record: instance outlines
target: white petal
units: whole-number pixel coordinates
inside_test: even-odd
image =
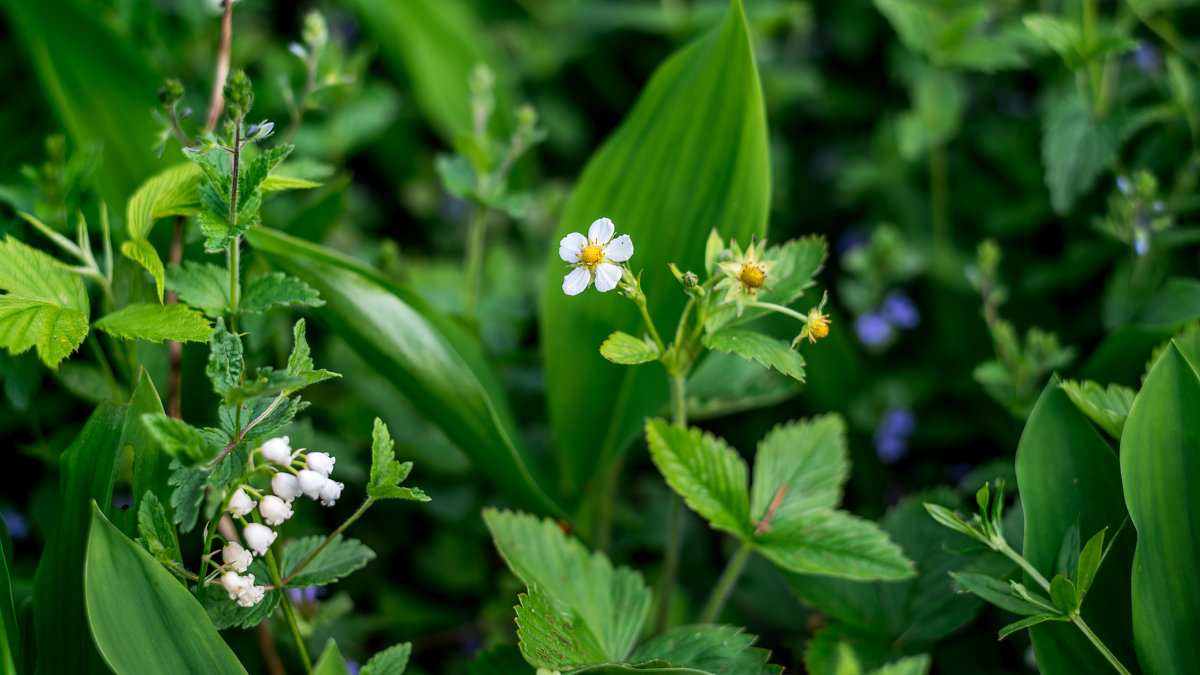
[[[614,236],[615,228],[611,220],[607,218],[599,218],[590,225],[588,233],[588,239],[602,244],[607,242]]]
[[[622,276],[621,267],[608,263],[600,263],[596,268],[596,287],[598,291],[606,292],[616,287]]]
[[[616,238],[604,248],[604,257],[609,260],[615,262],[624,262],[630,259],[634,252],[634,248],[630,236],[626,234]]]
[[[581,233],[573,232],[566,236],[560,241],[559,254],[561,259],[566,262],[578,262],[582,248],[588,243],[585,237]]]
[[[591,276],[585,267],[578,267],[565,277],[562,287],[565,293],[572,296],[577,295],[587,288]]]

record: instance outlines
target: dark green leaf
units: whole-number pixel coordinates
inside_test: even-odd
[[[734,355],[721,352],[710,352],[689,375],[687,386],[687,412],[689,420],[704,420],[777,404],[796,396],[800,391],[799,382]]]
[[[190,532],[195,525],[199,514],[199,508],[204,496],[204,491],[209,475],[209,471],[202,468],[192,468],[174,459],[170,466],[172,473],[167,483],[176,488],[171,496],[170,504],[174,512],[174,520],[182,532]]]
[[[775,564],[788,571],[864,580],[887,579],[903,579],[915,575],[912,563],[903,554],[898,546],[873,522],[858,518],[846,512],[823,509],[794,514],[785,520],[772,521],[770,529],[756,540],[757,548]]]
[[[375,654],[362,668],[361,675],[402,675],[406,669],[412,649],[412,644],[406,642],[395,645]]]
[[[1171,278],[1147,303],[1138,316],[1136,322],[1140,327],[1149,330],[1172,328],[1200,317],[1200,281],[1188,278]]]
[[[161,563],[182,566],[182,557],[174,524],[166,509],[153,492],[148,491],[143,495],[138,512],[137,528],[139,539],[154,558]]]
[[[804,382],[804,359],[790,347],[789,343],[750,330],[726,328],[703,337],[703,342],[708,348],[728,353],[734,353],[767,367],[772,368],[801,382]]]
[[[167,482],[170,475],[171,456],[163,451],[152,431],[144,421],[144,416],[163,413],[162,402],[147,371],[142,368],[131,399],[120,442],[120,447],[132,449],[133,456],[133,469],[132,486],[135,509],[140,509],[140,501],[147,492],[155,494],[160,502],[170,502],[171,492]]]
[[[1077,593],[1073,583],[1066,577],[1062,575],[1056,575],[1051,581],[1050,593],[1053,603],[1065,614],[1070,614],[1078,609],[1079,601]]]
[[[295,305],[304,306],[319,306],[324,304],[316,290],[297,278],[280,273],[272,273],[258,278],[251,282],[242,295],[238,309],[241,314],[262,314],[274,307]]]
[[[1046,171],[1045,180],[1055,212],[1061,215],[1068,213],[1077,199],[1090,189],[1098,176],[1110,166],[1120,146],[1124,122],[1122,116],[1115,111],[1101,119],[1095,117],[1088,102],[1083,98],[1076,87],[1072,86],[1057,93],[1049,94],[1043,102],[1042,119],[1043,132],[1042,155]]]
[[[271,616],[283,596],[275,589],[265,591],[263,600],[249,608],[239,606],[236,601],[229,599],[227,594],[218,587],[211,589],[206,595],[207,613],[216,630],[224,630],[230,628],[252,628]],[[254,574],[256,582],[266,583],[270,578],[266,568],[261,565],[253,565],[249,571]]]
[[[6,524],[0,518],[0,671],[5,675],[18,675],[16,663],[22,663],[19,652],[21,645],[19,629],[12,596],[12,581],[10,575],[8,559],[10,555],[9,538]],[[30,630],[27,624],[26,631]]]
[[[998,639],[1002,640],[1013,633],[1048,621],[1066,621],[1066,618],[1055,614],[1041,614],[1030,616],[1007,625],[1001,628],[998,635]]]
[[[960,586],[990,603],[1012,613],[1026,615],[1038,615],[1054,609],[1047,598],[1044,602],[1044,606],[1030,602],[1015,593],[1011,584],[980,574],[963,572],[959,573],[950,572],[950,575]]]
[[[226,330],[223,319],[218,318],[210,339],[210,352],[206,372],[213,385],[214,391],[223,397],[227,391],[240,385],[244,366],[243,350],[240,337]]]
[[[157,441],[160,449],[174,458],[186,463],[194,464],[208,458],[208,442],[201,432],[185,422],[171,417],[162,412],[144,414],[142,419],[153,438]]]
[[[686,502],[689,507],[703,517],[713,527],[746,539],[752,536],[753,530],[750,520],[750,508],[747,484],[747,465],[736,450],[728,446],[722,439],[695,429],[683,429],[659,419],[652,419],[647,422],[646,433],[652,459],[668,483]]]
[[[763,649],[751,647],[758,639],[740,628],[728,626],[696,625],[676,627],[650,639],[638,647],[630,657],[630,661],[635,663],[653,660],[663,660],[675,666],[682,666],[712,673],[725,673],[743,675],[763,675],[783,673],[783,667],[767,663],[771,652]]]
[[[396,460],[393,449],[394,445],[387,427],[380,419],[376,417],[372,437],[372,461],[370,471],[370,480],[367,487],[368,496],[374,499],[395,498],[429,502],[429,498],[420,488],[404,488],[398,487],[407,477],[412,467],[412,462],[401,463]]]
[[[339,533],[324,548],[320,549],[326,538],[319,536],[310,536],[296,540],[284,550],[281,564],[283,576],[288,578],[303,564],[302,570],[286,585],[299,588],[310,586],[328,585],[350,574],[364,566],[375,557],[374,552],[358,540],[344,538]],[[304,564],[311,556],[311,562]]]
[[[525,661],[519,648],[515,646],[500,646],[480,653],[467,667],[468,675],[511,675],[522,672],[529,667]]]
[[[1081,601],[1088,592],[1103,560],[1105,550],[1104,541],[1107,528],[1104,528],[1091,538],[1082,549],[1078,559],[1076,575],[1076,583],[1078,587],[1078,593]]]

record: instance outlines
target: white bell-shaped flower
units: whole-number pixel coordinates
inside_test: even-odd
[[[252,554],[248,551],[238,542],[229,542],[222,550],[222,556],[225,565],[230,566],[238,573],[244,573],[249,566],[252,560]]]
[[[343,483],[334,481],[327,478],[319,492],[320,501],[323,506],[333,506],[340,497],[344,486]]]
[[[275,474],[271,482],[272,490],[276,496],[289,503],[302,494],[296,476],[289,473],[280,472]]]
[[[269,439],[261,445],[261,455],[268,460],[284,466],[289,466],[291,462],[291,457],[292,449],[290,445],[288,436]]]
[[[306,469],[298,472],[297,479],[299,488],[304,495],[315,500],[319,498],[321,489],[328,479],[321,474],[311,470]]]
[[[320,452],[311,452],[306,454],[306,465],[308,469],[327,477],[330,475],[337,459],[326,453]]]
[[[250,548],[258,556],[264,556],[279,534],[263,524],[251,523],[244,528],[243,537]]]
[[[253,510],[256,504],[240,486],[229,500],[228,505],[228,509],[232,512],[240,516],[246,516]]]
[[[237,573],[232,571],[227,571],[220,578],[220,582],[226,591],[231,600],[236,599],[243,590],[253,585],[254,578],[253,575],[242,576]]]
[[[237,593],[237,604],[242,607],[252,607],[262,601],[265,596],[265,587],[261,586],[253,585],[253,576],[249,575],[252,582],[246,586]]]
[[[273,495],[268,495],[263,497],[261,504],[259,506],[259,511],[263,519],[268,525],[275,526],[281,525],[293,515],[293,511],[289,503],[277,496]]]

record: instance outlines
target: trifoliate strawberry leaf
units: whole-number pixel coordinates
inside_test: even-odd
[[[283,551],[282,572],[284,577],[291,577],[299,568],[300,572],[287,582],[286,587],[298,588],[331,584],[361,568],[376,556],[374,552],[358,540],[345,538],[340,534],[327,541],[326,537],[316,536],[304,537],[292,543]]]
[[[735,353],[769,368],[775,368],[781,373],[802,382],[804,381],[804,360],[799,354],[791,349],[788,343],[750,330],[726,328],[704,336],[703,341],[706,347],[728,353]]]
[[[212,331],[209,323],[200,312],[186,305],[132,304],[103,317],[94,323],[94,328],[127,340],[141,339],[160,344],[163,340],[173,340],[179,342],[207,342]]]
[[[227,270],[210,263],[202,264],[187,260],[181,267],[173,265],[167,269],[165,283],[167,289],[177,293],[179,299],[187,304],[200,309],[213,319],[229,314],[229,274]]]
[[[877,524],[845,512],[822,509],[771,521],[769,529],[757,539],[758,549],[776,565],[788,571],[864,580],[887,579],[901,579],[913,576],[915,571],[900,549]]]
[[[684,498],[688,506],[710,523],[712,527],[726,531],[743,539],[751,537],[750,508],[747,484],[748,467],[737,451],[726,444],[722,439],[695,429],[684,429],[667,423],[659,418],[647,421],[646,433],[653,461],[675,492]]]
[[[763,438],[756,452],[750,514],[756,523],[763,521],[774,502],[773,519],[786,519],[789,515],[821,508],[832,509],[841,503],[841,487],[848,478],[850,469],[844,423],[838,415],[823,415],[807,420],[793,421],[776,427]]]
[[[238,310],[241,314],[263,314],[273,307],[294,305],[319,306],[324,304],[317,291],[303,281],[280,272],[276,272],[257,278],[248,285],[240,300]]]
[[[630,662],[635,663],[652,660],[661,660],[676,666],[692,668],[711,673],[736,673],[740,675],[777,675],[783,672],[783,667],[767,663],[771,653],[764,649],[751,647],[758,638],[740,628],[731,626],[696,625],[673,628],[641,644],[630,657]]]
[[[375,654],[362,668],[359,675],[403,675],[406,669],[412,649],[412,644],[407,642],[397,644]]]
[[[616,331],[609,336],[600,346],[600,353],[608,360],[618,364],[631,365],[657,360],[659,356],[656,346],[647,340],[639,339],[627,333]]]
[[[396,460],[393,449],[394,445],[387,427],[380,419],[376,417],[372,437],[372,462],[370,472],[370,478],[367,488],[368,496],[373,499],[405,499],[419,501],[430,501],[429,497],[419,488],[403,488],[399,486],[407,477],[412,467],[412,462],[401,463]]]
[[[15,355],[35,347],[42,362],[53,369],[80,346],[87,334],[90,306],[82,280],[51,256],[8,236],[0,244],[0,289],[7,293],[0,296],[0,345]]]
[[[608,661],[605,650],[598,642],[596,637],[588,628],[586,618],[580,616],[572,606],[549,596],[536,585],[530,585],[527,592],[519,596],[519,605],[516,609],[519,644],[527,662],[540,668],[562,670]]]
[[[224,396],[227,391],[240,385],[240,380],[245,368],[241,338],[225,329],[223,318],[218,318],[210,339],[210,353],[206,373],[213,385],[215,393]]]

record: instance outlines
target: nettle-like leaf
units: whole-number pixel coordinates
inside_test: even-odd
[[[192,261],[185,261],[181,267],[173,265],[166,269],[165,286],[168,290],[175,292],[180,300],[192,306],[203,310],[205,314],[215,319],[229,314],[229,271],[210,263],[203,264]]]
[[[142,420],[151,435],[158,442],[160,449],[182,462],[194,464],[208,458],[208,441],[202,432],[183,421],[158,412],[144,414]]]
[[[179,342],[207,342],[213,329],[201,313],[185,305],[132,304],[99,319],[93,324],[96,329],[127,340],[141,339],[160,344],[163,340],[173,340]]]
[[[772,522],[770,529],[758,539],[759,550],[776,565],[790,571],[865,580],[882,579],[901,579],[913,576],[916,572],[898,546],[874,523],[842,511],[817,510],[793,515]]]
[[[1043,129],[1042,154],[1046,171],[1045,180],[1055,212],[1061,215],[1068,213],[1076,200],[1090,189],[1101,173],[1108,169],[1116,155],[1126,130],[1126,117],[1118,110],[1111,111],[1105,118],[1096,118],[1088,102],[1072,85],[1063,91],[1049,94],[1042,104],[1042,125]]]
[[[397,644],[375,654],[362,668],[359,675],[404,675],[412,650],[412,644],[406,642]]]
[[[290,544],[283,552],[282,571],[284,577],[290,576],[307,561],[311,560],[286,586],[299,588],[331,584],[363,567],[376,556],[374,552],[360,541],[346,538],[339,534],[325,545],[326,538],[318,536],[304,537]]]
[[[747,492],[748,469],[745,462],[738,453],[721,439],[698,429],[683,429],[658,418],[647,421],[646,432],[652,459],[673,489],[684,498],[690,508],[698,513],[714,527],[744,538],[751,536],[749,499]]]
[[[1081,382],[1071,381],[1064,381],[1060,386],[1076,406],[1096,424],[1113,438],[1119,440],[1121,436],[1126,420],[1137,392],[1126,386],[1111,384],[1106,388],[1102,388],[1098,383],[1089,380]]]
[[[523,606],[553,610],[552,616],[569,621],[571,632],[579,649],[567,649],[544,619],[527,613],[525,619],[518,622],[518,634],[523,652],[530,663],[561,670],[598,663],[623,663],[631,653],[649,611],[651,595],[639,574],[627,568],[614,566],[604,554],[590,554],[578,540],[568,537],[553,520],[490,508],[484,511],[484,518],[497,548],[515,575],[530,587],[529,597],[522,600]]]
[[[273,307],[297,305],[306,306],[320,306],[324,304],[317,291],[303,281],[280,272],[276,272],[254,279],[245,290],[240,299],[238,310],[240,314],[263,314]]]
[[[81,345],[87,334],[90,305],[82,280],[51,256],[8,236],[0,244],[0,289],[7,292],[0,296],[0,345],[15,355],[36,347],[39,358],[50,368],[55,368]]]
[[[609,336],[601,345],[600,352],[602,356],[612,362],[626,365],[634,365],[659,359],[657,347],[647,339],[639,339],[627,333],[616,331]]]
[[[204,496],[204,491],[210,471],[202,467],[192,467],[178,460],[173,460],[170,466],[172,473],[167,483],[176,488],[172,493],[170,502],[174,513],[174,521],[182,532],[189,532],[194,528],[199,516],[200,505]]]
[[[412,462],[401,463],[396,460],[393,449],[394,445],[387,427],[380,418],[376,418],[374,422],[372,448],[372,459],[369,482],[367,488],[368,496],[373,499],[405,499],[419,501],[430,501],[429,497],[420,488],[398,487],[409,476],[412,466]]]
[[[215,393],[223,396],[230,390],[238,386],[245,367],[241,338],[226,329],[222,318],[218,318],[210,339],[210,353],[206,373],[213,385]]]
[[[223,630],[230,628],[252,628],[271,616],[281,601],[281,593],[274,589],[265,591],[263,600],[249,608],[242,607],[228,597],[221,588],[213,588],[206,594],[207,614],[216,629]],[[255,576],[256,582],[266,583],[270,578],[266,565],[252,565],[248,570]]]
[[[776,339],[751,330],[726,328],[702,337],[705,347],[727,353],[733,353],[789,376],[801,382],[804,382],[804,359],[793,350],[788,342]]]
[[[676,666],[688,667],[711,673],[725,673],[743,675],[775,675],[783,672],[783,667],[767,663],[771,653],[764,649],[751,647],[758,639],[740,628],[730,626],[697,625],[693,626],[680,626],[669,630],[640,645],[630,659],[634,662],[661,660]]]
[[[138,540],[154,558],[168,567],[182,567],[182,556],[176,530],[166,508],[152,491],[147,491],[141,500],[137,517]]]

